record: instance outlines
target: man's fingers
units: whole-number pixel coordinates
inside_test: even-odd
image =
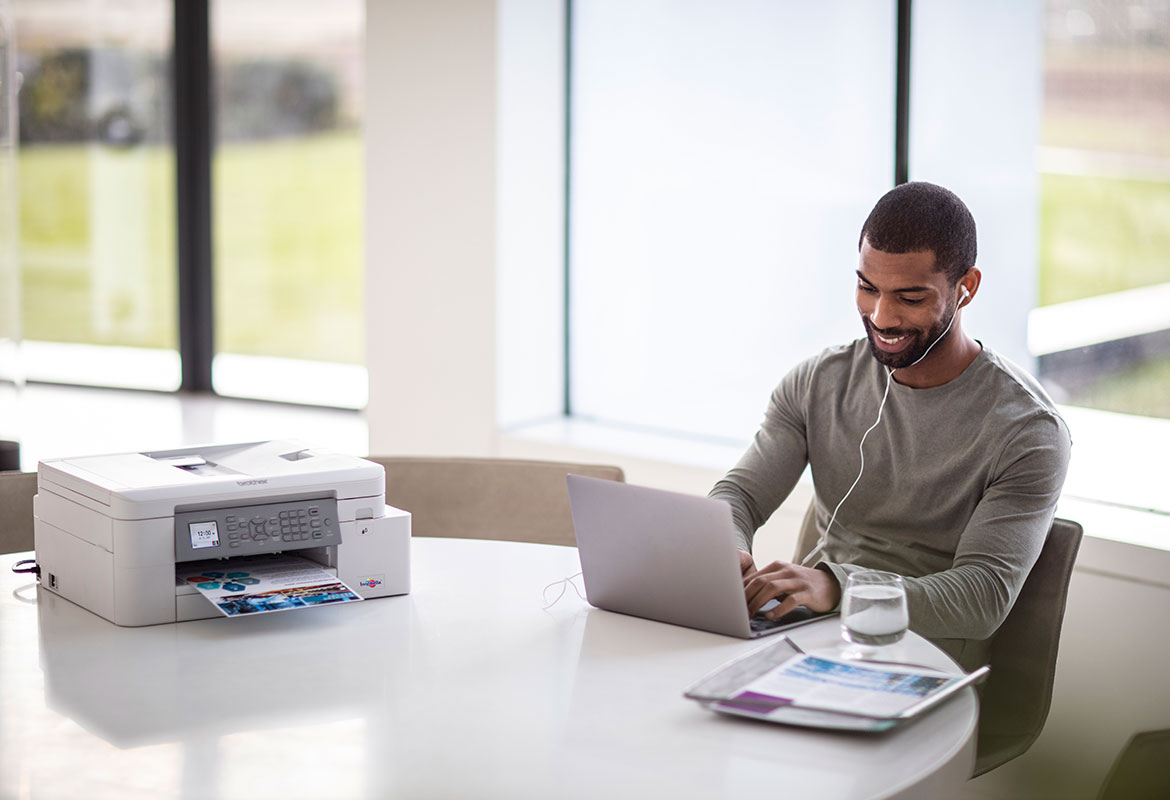
[[[750,572],[755,572],[755,566],[753,557],[747,552],[741,550],[738,551],[741,573],[746,576]]]
[[[745,587],[745,592],[748,604],[749,615],[754,615],[767,603],[773,599],[782,599],[797,588],[791,580],[771,579],[764,578],[762,573],[758,573],[755,577],[748,581]]]
[[[811,570],[782,562],[774,562],[750,575],[745,575],[745,594],[748,604],[749,616],[758,613],[763,606],[773,599],[780,601],[779,605],[768,610],[764,615],[770,619],[776,619],[788,613],[800,605],[810,605],[815,599],[812,593],[813,587],[810,579]]]
[[[798,596],[792,594],[784,596],[777,606],[765,613],[766,617],[771,620],[775,620],[780,618],[794,610],[802,604]]]

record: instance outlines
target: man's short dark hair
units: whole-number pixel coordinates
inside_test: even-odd
[[[901,254],[931,250],[935,253],[935,269],[945,272],[951,285],[955,285],[970,267],[974,266],[977,254],[975,219],[960,198],[946,188],[925,182],[910,182],[898,186],[884,195],[877,203],[862,226],[859,247],[868,239],[870,246],[884,252]]]

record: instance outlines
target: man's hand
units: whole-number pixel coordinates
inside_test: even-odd
[[[770,600],[777,599],[779,604],[764,614],[768,619],[776,619],[802,605],[816,612],[827,612],[836,607],[840,599],[841,589],[831,572],[777,561],[759,570],[746,569],[743,576],[749,616],[754,615]],[[741,552],[740,559],[743,567],[745,553]]]
[[[738,553],[741,570],[741,574],[745,576],[750,572],[755,572],[755,566],[753,558],[751,554],[739,549]]]

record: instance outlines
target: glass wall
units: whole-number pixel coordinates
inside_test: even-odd
[[[306,0],[220,0],[212,4],[212,56],[215,70],[214,99],[215,148],[213,170],[213,216],[216,349],[212,380],[219,393],[354,407],[365,405],[363,282],[362,147],[361,143],[363,2],[356,0],[322,3]]]
[[[17,168],[16,158],[17,140],[15,105],[17,100],[12,4],[11,0],[0,0],[0,421],[0,439],[14,439],[20,429],[19,408],[19,394],[23,381],[23,367],[20,356],[21,325],[20,316],[20,267],[18,259]]]
[[[700,0],[652,2],[592,2],[572,5],[570,311],[571,409],[574,415],[619,424],[741,442],[758,424],[772,387],[790,367],[828,344],[861,335],[852,301],[858,230],[874,201],[892,184],[895,3],[857,0],[829,4],[748,0],[714,4]]]
[[[1029,313],[1035,307],[1038,197],[1035,163],[1041,113],[1042,11],[1039,3],[1006,0],[978,4],[962,0],[919,0],[913,4],[910,73],[909,178],[944,185],[961,197],[975,218],[979,234],[977,264],[983,275],[978,296],[963,312],[964,331],[1034,374],[1037,360],[1028,346]],[[989,59],[985,42],[994,42],[995,58]]]
[[[13,7],[21,88],[19,94],[19,209],[24,365],[29,377],[56,381],[173,389],[179,385],[175,289],[175,201],[169,70],[172,26],[169,0],[15,0]]]
[[[13,0],[20,73],[20,281],[26,368],[31,379],[172,390],[179,384],[175,174],[171,61],[174,0]],[[213,203],[215,337],[214,386],[220,393],[354,407],[364,406],[366,396],[362,278],[362,151],[360,142],[363,0],[323,4],[302,0],[234,0],[211,4],[214,120]]]
[[[571,409],[576,417],[743,441],[758,422],[771,386],[795,361],[859,334],[852,309],[850,274],[856,263],[856,230],[876,198],[892,185],[895,3],[811,4],[741,0],[731,4],[641,2],[574,5],[570,164]],[[971,333],[1039,375],[1059,403],[1170,418],[1170,4],[1160,1],[1042,0],[1032,3],[923,0],[914,4],[911,74],[910,178],[946,184],[967,201],[980,225],[981,294],[967,316]]]
[[[1120,3],[1101,0],[1046,0],[1043,76],[1044,112],[1039,154],[1041,198],[1038,309],[1033,313],[1031,337],[1043,380],[1058,399],[1069,404],[1160,417],[1170,417],[1170,4],[1156,0]]]

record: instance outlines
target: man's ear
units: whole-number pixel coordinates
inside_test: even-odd
[[[974,298],[978,291],[981,281],[981,273],[979,269],[975,267],[971,267],[967,271],[960,279],[958,283],[958,291],[960,296],[958,307],[962,307],[970,303]]]

